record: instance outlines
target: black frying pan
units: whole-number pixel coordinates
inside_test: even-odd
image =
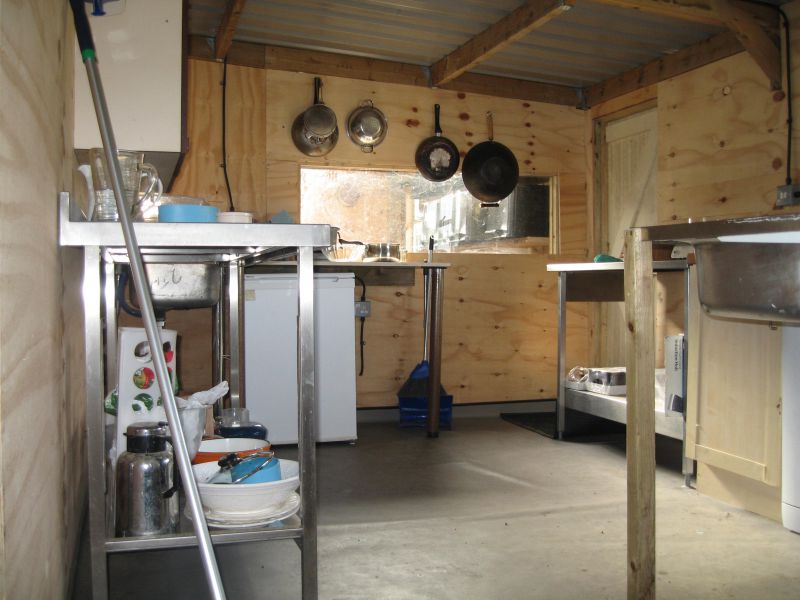
[[[422,176],[429,181],[440,182],[447,180],[454,175],[458,168],[460,160],[459,151],[453,142],[447,138],[443,137],[440,125],[440,105],[435,103],[435,135],[427,138],[420,143],[415,153],[415,163]]]
[[[462,171],[462,175],[465,186],[472,195],[484,203],[496,205],[499,201],[510,195],[516,186],[519,178],[519,170],[518,163],[513,153],[504,145],[493,140],[493,126],[491,113],[487,111],[487,121],[489,140],[480,143],[469,150],[464,159]]]

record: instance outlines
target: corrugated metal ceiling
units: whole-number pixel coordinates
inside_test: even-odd
[[[519,0],[247,0],[233,40],[367,57],[421,65],[431,65],[520,6]],[[561,13],[541,27],[477,66],[472,72],[581,87],[598,82],[700,41],[720,32],[719,28],[579,0],[571,10]],[[224,12],[225,0],[189,0],[189,34],[214,37]]]

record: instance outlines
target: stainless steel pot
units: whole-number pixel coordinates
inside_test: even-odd
[[[400,247],[400,243],[372,243],[367,244],[363,260],[363,262],[399,262],[402,260]]]
[[[349,114],[347,122],[347,133],[351,140],[360,147],[363,152],[369,153],[385,139],[388,127],[388,123],[384,114],[374,106],[372,100],[365,100]]]

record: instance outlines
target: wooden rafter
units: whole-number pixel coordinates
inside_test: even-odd
[[[215,41],[215,58],[220,61],[225,57],[232,43],[234,34],[242,11],[247,0],[228,0],[223,18],[218,29]]]
[[[712,0],[591,0],[597,3],[637,10],[648,13],[684,20],[718,26],[726,26],[725,20],[716,11],[712,5]],[[775,11],[767,7],[749,4],[740,0],[731,0],[732,4],[748,14],[763,27],[770,28],[775,27],[777,23]]]
[[[429,87],[428,69],[419,65],[324,52],[240,42],[233,42],[228,53],[229,64],[268,69],[309,73],[379,82]],[[579,89],[568,86],[535,82],[511,78],[472,74],[465,75],[441,87],[449,90],[548,103],[576,107],[579,103]],[[190,35],[188,53],[190,57],[203,60],[216,60],[209,38]]]
[[[743,47],[733,32],[727,31],[711,38],[635,69],[631,70],[589,87],[585,91],[585,103],[590,107],[611,99],[681,74],[710,63],[743,51]]]
[[[432,65],[431,70],[431,81],[433,86],[440,86],[451,81],[512,43],[520,39],[546,23],[559,14],[571,8],[575,0],[530,0]]]
[[[767,77],[773,89],[780,89],[782,85],[780,39],[776,32],[769,33],[765,28],[755,21],[751,14],[742,9],[740,5],[735,5],[729,0],[711,0],[711,4],[716,12],[723,20],[725,24],[737,37],[740,42]]]

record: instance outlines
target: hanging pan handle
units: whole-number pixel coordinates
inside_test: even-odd
[[[314,81],[314,104],[323,104],[321,97],[321,89],[322,85],[321,82],[321,78],[315,76]]]
[[[440,105],[436,103],[434,107],[435,113],[435,136],[441,137],[443,132],[440,125]]]
[[[489,141],[493,141],[493,116],[491,111],[487,111],[486,115],[487,123],[488,137]]]

